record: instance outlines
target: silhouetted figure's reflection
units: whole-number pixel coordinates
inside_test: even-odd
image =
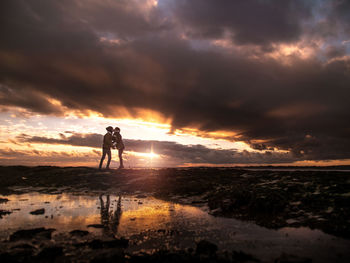
[[[116,211],[110,211],[110,195],[106,195],[106,204],[103,199],[103,195],[99,195],[101,210],[100,209],[101,214],[101,224],[103,225],[104,233],[105,234],[109,236],[114,236],[117,234],[118,230],[119,223],[122,212],[121,207],[121,196],[119,195],[117,206],[115,210]]]
[[[119,221],[120,223],[120,218],[122,213],[121,206],[121,196],[119,195],[117,206],[116,210],[114,212],[112,217],[111,218],[111,230],[114,235],[116,235],[118,231]]]
[[[103,196],[102,194],[99,196],[101,209],[100,211],[101,215],[101,223],[104,227],[105,229],[108,226],[109,218],[110,199],[110,197],[109,195],[107,195],[106,200],[106,206],[104,203]]]

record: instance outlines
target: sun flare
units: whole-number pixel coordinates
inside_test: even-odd
[[[152,151],[151,151],[147,153],[134,152],[131,154],[139,157],[142,157],[146,159],[146,158],[149,159],[159,158],[160,156],[160,155],[155,153]]]
[[[148,155],[149,158],[152,159],[158,157],[157,153],[156,155],[152,150]]]

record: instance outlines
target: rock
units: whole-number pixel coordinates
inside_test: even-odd
[[[290,225],[291,224],[298,223],[299,221],[295,219],[289,219],[285,221],[287,222],[286,223]]]
[[[283,192],[273,191],[274,192],[262,193],[254,195],[254,197],[249,207],[255,213],[259,213],[272,215],[276,215],[277,213],[281,213],[285,208],[288,203],[283,195]]]
[[[124,262],[124,253],[122,249],[107,249],[109,250],[104,250],[99,253],[89,262],[94,263],[100,263],[98,262],[105,263]]]
[[[7,253],[1,253],[0,256],[0,262],[16,262],[15,258],[9,253],[5,252]]]
[[[239,251],[233,251],[232,256],[233,262],[259,262],[261,261],[257,259],[252,256],[252,255],[244,253],[245,252]]]
[[[152,263],[154,262],[161,263],[161,262],[172,263],[185,262],[183,263],[199,262],[197,263],[202,262],[213,263],[217,262],[214,258],[214,260],[203,257],[202,258],[198,258],[198,256],[194,256],[190,254],[185,252],[186,251],[171,252],[167,250],[161,250],[152,254],[142,253],[141,253],[137,255],[132,255],[129,262],[136,263],[148,262]]]
[[[42,259],[46,261],[47,262],[55,260],[58,257],[63,255],[63,247],[57,246],[53,246],[51,247],[47,247],[41,250],[37,256],[35,257],[38,259]]]
[[[51,239],[51,235],[55,230],[56,229],[37,228],[34,229],[22,230],[17,231],[10,235],[9,239],[11,242],[20,240],[25,239],[32,239],[36,237],[39,237],[47,239]]]
[[[23,243],[25,244],[21,244],[11,247],[12,248],[27,249],[35,249],[35,247],[29,244]]]
[[[313,259],[300,257],[294,255],[290,255],[288,254],[282,253],[282,255],[274,261],[276,262],[274,263],[311,263]]]
[[[87,225],[87,227],[99,228],[103,228],[104,226],[101,224],[89,224],[91,225]]]
[[[35,252],[36,248],[30,244],[22,243],[23,244],[18,244],[14,246],[12,246],[10,250],[9,248],[8,250],[11,256],[11,260],[9,257],[7,260],[1,260],[0,258],[0,262],[29,262],[30,260],[33,256]]]
[[[69,232],[71,235],[78,236],[82,236],[80,237],[88,235],[89,233],[88,231],[78,230],[74,230]]]
[[[2,203],[6,203],[11,200],[8,199],[6,198],[0,198],[0,204]]]
[[[215,215],[213,216],[217,215],[221,215],[222,211],[223,212],[221,208],[221,207],[214,209],[209,212],[210,215]]]
[[[0,220],[4,215],[8,215],[12,213],[11,211],[5,210],[0,210]]]
[[[200,255],[203,254],[211,256],[215,255],[218,249],[218,247],[214,244],[210,242],[205,240],[201,240],[201,241],[197,243],[196,252],[196,254]]]
[[[38,209],[30,212],[30,214],[35,215],[41,215],[45,213],[45,209],[43,207],[42,209]]]
[[[124,248],[128,247],[129,241],[129,240],[122,238],[121,239],[105,240],[95,239],[88,243],[87,244],[90,248],[95,249],[108,248],[112,248],[119,247]]]
[[[30,262],[31,257],[32,259],[33,251],[30,249],[16,249],[8,253],[8,252],[0,254],[0,262],[12,263],[23,262]]]

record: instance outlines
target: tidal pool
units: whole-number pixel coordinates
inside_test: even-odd
[[[195,248],[196,242],[204,239],[216,244],[220,250],[237,251],[243,251],[262,259],[270,261],[284,253],[312,258],[313,262],[348,262],[350,255],[350,240],[339,238],[326,234],[321,231],[307,228],[284,228],[277,230],[273,230],[261,227],[249,222],[245,222],[229,218],[216,217],[209,215],[206,207],[198,207],[163,201],[149,196],[140,195],[136,196],[102,195],[96,196],[64,194],[45,194],[33,192],[19,195],[0,196],[9,200],[0,204],[0,210],[6,210],[13,213],[3,216],[0,220],[0,237],[3,241],[12,233],[20,229],[43,227],[56,229],[53,235],[74,230],[86,230],[96,236],[107,236],[124,237],[130,240],[128,251],[132,253],[141,252],[151,253],[160,249],[178,250],[177,249]],[[39,209],[46,209],[37,215],[30,213]]]

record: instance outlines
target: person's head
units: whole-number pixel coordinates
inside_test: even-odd
[[[120,133],[118,132],[120,132],[120,128],[119,127],[115,127],[114,132]]]
[[[109,126],[107,128],[106,126],[106,130],[109,132],[113,132],[113,127]]]

